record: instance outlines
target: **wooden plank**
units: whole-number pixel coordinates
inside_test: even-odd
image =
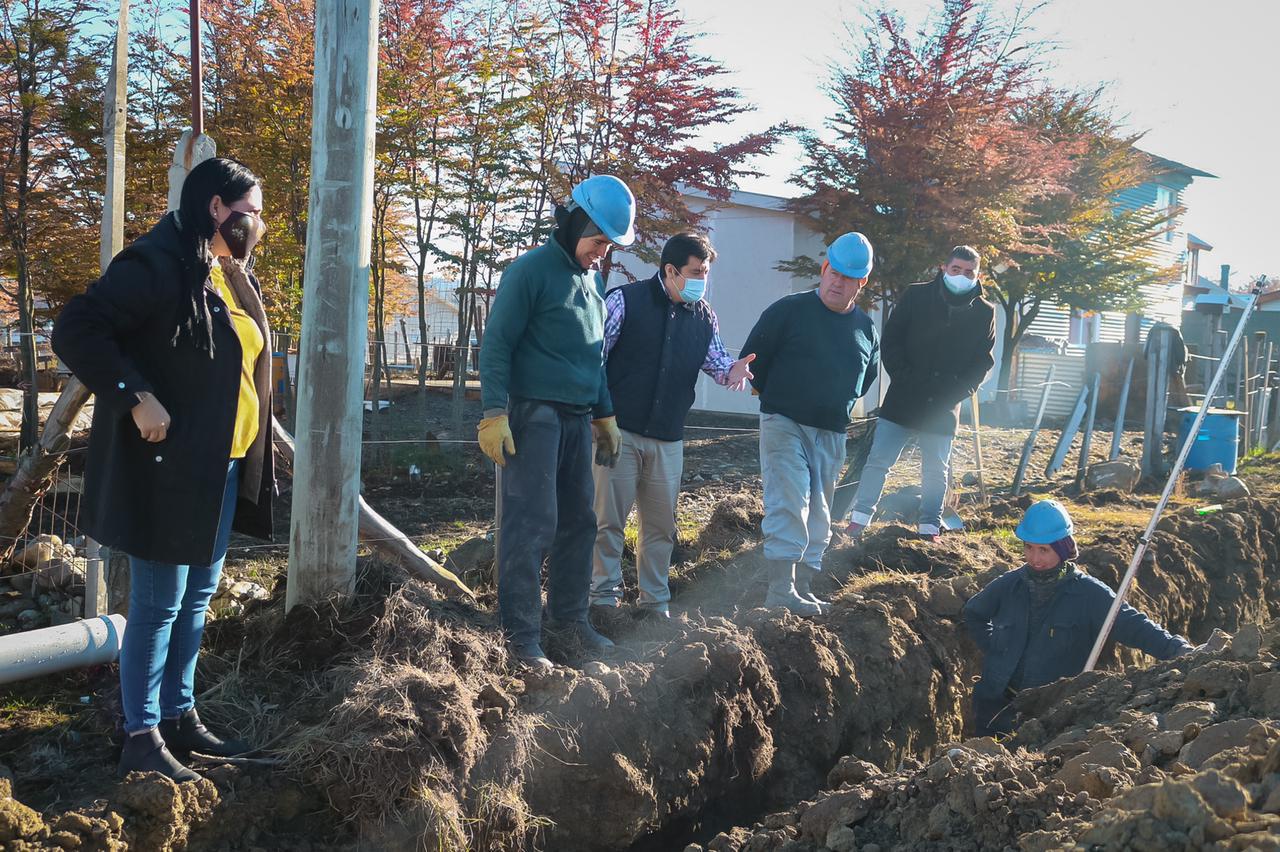
[[[988,498],[985,485],[984,470],[979,401],[977,391],[970,398],[972,417],[972,425],[974,432],[974,441],[976,472],[980,502],[985,504]]]
[[[1085,413],[1088,388],[1083,386],[1078,394],[1070,416],[1061,432],[1053,454],[1045,472],[1046,477],[1052,476],[1064,463],[1075,435],[1079,429]]]
[[[1027,467],[1030,460],[1043,419],[1054,379],[1055,365],[1050,364],[1043,385],[1039,405],[1033,426],[1024,445],[1012,487],[1012,492],[1015,497],[1020,494]]]
[[[109,72],[104,100],[103,133],[106,150],[106,177],[100,233],[100,270],[104,271],[113,257],[123,249],[124,231],[124,184],[126,160],[127,92],[128,68],[128,0],[121,0],[111,68]]]
[[[290,539],[286,609],[352,591],[356,575],[362,423],[363,356],[367,343],[376,95],[378,3],[374,0],[332,0],[316,5],[311,178],[304,278],[308,290],[304,299],[297,385],[297,458]]]
[[[1130,357],[1117,405],[1117,412],[1113,432],[1113,437],[1108,460],[1117,460],[1120,454],[1125,425],[1125,420],[1135,358]]]
[[[1083,488],[1089,464],[1089,459],[1096,414],[1098,398],[1100,390],[1100,374],[1095,372],[1091,386],[1077,470],[1077,480]]]

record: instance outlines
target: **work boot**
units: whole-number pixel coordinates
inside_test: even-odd
[[[798,595],[795,586],[795,564],[790,562],[781,560],[770,560],[768,564],[769,580],[768,592],[764,604],[767,609],[783,608],[798,615],[810,616],[822,614],[819,605]]]
[[[830,607],[830,602],[819,598],[812,592],[811,585],[812,581],[820,575],[820,570],[798,562],[795,567],[795,589],[798,596],[802,599],[816,604],[824,609]]]
[[[845,528],[843,533],[845,537],[852,541],[858,540],[866,529],[866,525],[852,520]]]
[[[211,733],[200,720],[195,708],[191,708],[175,719],[162,719],[158,729],[169,751],[178,758],[184,760],[193,752],[203,755],[215,757],[231,757],[244,754],[252,750],[250,745],[240,740],[224,740]]]
[[[550,631],[576,639],[589,651],[607,651],[612,649],[616,646],[612,641],[595,630],[588,621],[561,621],[557,619],[548,619],[547,627]]]
[[[159,730],[154,728],[127,736],[120,757],[117,773],[119,777],[123,778],[133,771],[148,772],[157,772],[178,783],[193,782],[202,779],[201,775],[185,766],[168,750]]]
[[[537,642],[525,645],[509,645],[509,652],[516,662],[537,671],[548,672],[554,669],[554,665]]]

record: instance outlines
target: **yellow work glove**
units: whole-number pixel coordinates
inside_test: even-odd
[[[592,427],[596,443],[595,461],[597,465],[613,468],[616,464],[620,454],[621,433],[614,416],[592,420]]]
[[[513,436],[509,426],[508,417],[506,413],[482,419],[478,425],[478,439],[482,452],[496,464],[500,466],[505,466],[505,453],[513,456],[517,453]]]

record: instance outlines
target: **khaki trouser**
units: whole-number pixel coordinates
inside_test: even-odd
[[[637,572],[640,605],[666,611],[670,598],[668,573],[676,535],[675,512],[683,465],[683,441],[660,441],[623,430],[621,434],[620,454],[615,468],[594,466],[597,534],[594,552],[591,604],[611,606],[620,604],[623,593],[622,559],[626,521],[634,504],[638,512]]]

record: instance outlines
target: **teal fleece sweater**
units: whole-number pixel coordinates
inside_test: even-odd
[[[595,418],[612,414],[603,360],[604,303],[602,278],[593,270],[585,270],[553,239],[519,257],[503,274],[492,305],[480,353],[481,402],[486,415],[506,408],[511,397],[590,407]]]

